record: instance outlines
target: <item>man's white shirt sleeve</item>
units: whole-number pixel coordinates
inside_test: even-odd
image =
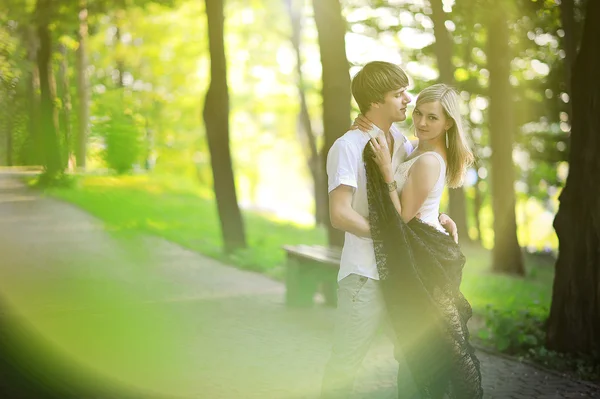
[[[343,139],[338,139],[332,146],[328,154],[327,160],[328,192],[330,192],[341,184],[350,186],[356,189],[358,186],[358,162],[360,159],[360,154],[356,146],[349,142]]]

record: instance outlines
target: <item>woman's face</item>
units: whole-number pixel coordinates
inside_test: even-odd
[[[420,104],[413,110],[413,124],[414,122],[416,136],[421,140],[432,140],[445,133],[452,125],[451,119],[446,117],[445,113],[442,106],[439,101]]]

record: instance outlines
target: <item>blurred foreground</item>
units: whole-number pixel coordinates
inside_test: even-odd
[[[11,350],[2,354],[33,384],[46,386],[62,398],[317,398],[323,366],[328,356],[334,310],[322,307],[299,310],[286,309],[283,304],[283,285],[259,274],[238,270],[160,239],[107,233],[100,222],[74,207],[61,202],[41,197],[7,174],[0,174],[0,289],[4,323],[3,340]],[[488,398],[600,398],[600,390],[520,363],[480,352],[486,393]],[[383,333],[374,344],[357,383],[357,396],[367,398],[395,398],[395,365],[390,344]],[[1,381],[0,389],[6,390],[10,381]]]

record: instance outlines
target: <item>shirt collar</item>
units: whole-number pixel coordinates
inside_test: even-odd
[[[392,123],[390,130],[390,132],[395,142],[404,143],[408,140],[404,134],[394,125]],[[371,130],[367,132],[370,138],[374,138],[380,135],[384,134],[383,130],[376,126],[377,125],[372,124],[372,128]]]

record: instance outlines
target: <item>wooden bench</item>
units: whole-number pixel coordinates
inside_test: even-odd
[[[336,307],[337,303],[337,276],[339,269],[341,252],[340,248],[331,248],[312,245],[295,245],[282,247],[287,253],[286,278],[286,304],[291,307],[308,307],[313,305],[315,294],[319,291],[324,295],[326,305]]]

